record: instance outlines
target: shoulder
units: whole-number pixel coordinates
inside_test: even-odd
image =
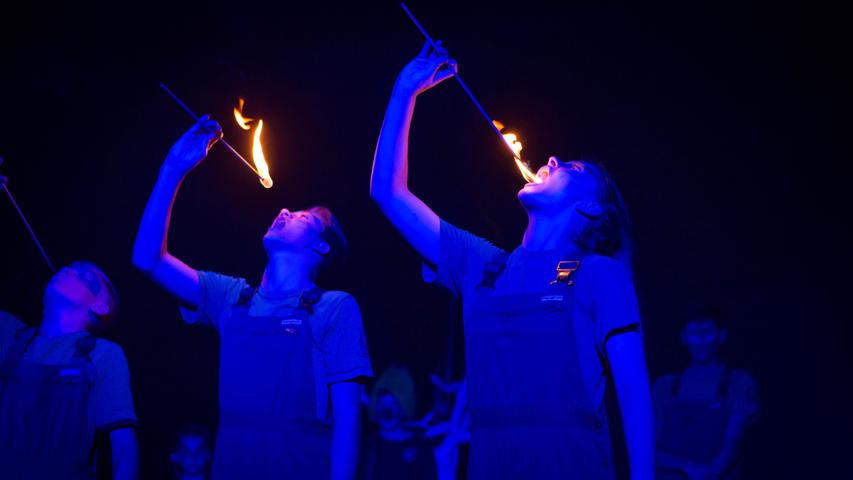
[[[442,220],[440,228],[442,239],[445,243],[449,242],[456,245],[461,248],[468,249],[473,249],[481,252],[487,254],[495,253],[504,251],[485,238],[479,236],[463,229],[457,227],[448,222]]]
[[[118,367],[127,368],[127,362],[125,354],[122,348],[117,344],[109,340],[97,337],[92,357],[94,362],[107,368]]]
[[[670,388],[675,381],[675,380],[680,374],[673,373],[667,374],[660,377],[654,381],[653,386],[654,390]]]
[[[5,311],[0,311],[0,339],[10,338],[14,336],[15,332],[20,329],[26,327],[26,325],[13,315]]]
[[[739,390],[752,390],[757,389],[757,383],[752,375],[748,371],[741,369],[730,369],[730,380],[732,387],[733,387]]]
[[[629,278],[629,272],[625,265],[621,262],[611,257],[594,254],[591,254],[584,257],[581,263],[581,270],[586,270],[587,274],[590,274],[600,278],[615,277]]]
[[[357,306],[357,301],[352,295],[346,292],[334,290],[324,291],[318,303],[323,307],[328,308],[335,308],[347,305]]]

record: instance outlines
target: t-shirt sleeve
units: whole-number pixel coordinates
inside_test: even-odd
[[[326,383],[329,384],[357,379],[361,377],[372,377],[373,373],[368,353],[366,338],[363,327],[361,314],[357,302],[351,295],[341,293],[341,299],[330,308],[322,342],[323,365],[326,377]]]
[[[100,340],[98,344],[99,356],[95,371],[96,378],[92,393],[93,397],[93,413],[95,421],[95,427],[98,432],[108,432],[114,429],[136,425],[137,420],[134,409],[130,385],[130,376],[126,358],[121,348],[115,344]]]
[[[741,370],[734,370],[732,373],[730,389],[730,408],[733,413],[743,415],[751,421],[757,420],[760,413],[760,403],[757,383],[751,375],[745,371]]]
[[[230,315],[232,306],[237,303],[241,292],[249,286],[245,279],[233,277],[212,272],[199,271],[200,297],[199,305],[195,310],[182,306],[180,310],[183,318],[188,324],[200,324],[210,326],[219,329],[222,319]]]
[[[459,297],[469,285],[479,283],[484,265],[502,250],[483,239],[442,220],[440,226],[440,248],[438,265],[434,265],[424,262],[423,275],[425,281],[443,286]]]
[[[593,257],[587,268],[591,268],[592,286],[594,328],[595,342],[601,352],[605,352],[605,344],[613,336],[629,332],[641,332],[639,309],[636,295],[630,275],[626,268],[619,262],[608,257]]]
[[[5,358],[8,351],[14,342],[16,333],[20,329],[25,326],[18,318],[5,311],[0,311],[0,363]]]

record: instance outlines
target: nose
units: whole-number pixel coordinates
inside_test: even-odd
[[[291,213],[287,208],[281,210],[280,215],[286,218],[290,218],[292,214]]]
[[[558,167],[560,162],[561,162],[560,159],[554,156],[550,156],[548,160],[548,166],[554,168]]]

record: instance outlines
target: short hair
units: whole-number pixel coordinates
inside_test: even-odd
[[[308,211],[320,219],[323,226],[323,230],[320,235],[321,239],[329,245],[329,252],[325,254],[320,266],[320,270],[327,270],[345,260],[348,249],[348,243],[341,228],[340,224],[332,213],[327,207],[321,206],[315,206],[308,209]]]
[[[192,423],[184,426],[180,429],[176,438],[175,449],[179,448],[181,439],[187,437],[195,437],[202,438],[205,444],[209,449],[213,449],[213,431],[209,426],[202,424]]]
[[[726,329],[726,323],[724,314],[719,306],[711,304],[701,304],[703,305],[694,306],[687,310],[686,314],[682,318],[682,330],[692,323],[708,321],[712,322],[718,330]]]
[[[70,263],[68,266],[78,268],[86,268],[95,271],[102,284],[106,287],[107,297],[107,303],[109,310],[108,314],[96,317],[99,324],[95,327],[102,329],[112,324],[118,316],[120,305],[120,299],[117,291],[110,279],[102,269],[92,262],[87,260],[78,260]]]

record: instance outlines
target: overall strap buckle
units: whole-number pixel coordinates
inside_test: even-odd
[[[483,267],[483,277],[480,283],[476,288],[478,289],[485,288],[494,289],[496,280],[499,278],[506,268],[506,263],[509,255],[505,252],[499,252]]]
[[[566,286],[572,286],[574,283],[571,277],[573,273],[579,269],[581,262],[578,260],[572,260],[568,261],[559,261],[556,268],[557,275],[555,279],[550,282],[551,285],[556,285],[562,283],[566,284]]]
[[[314,287],[313,289],[304,291],[303,292],[300,297],[298,309],[302,310],[309,314],[313,314],[314,312],[313,308],[320,300],[325,291],[318,287]]]

